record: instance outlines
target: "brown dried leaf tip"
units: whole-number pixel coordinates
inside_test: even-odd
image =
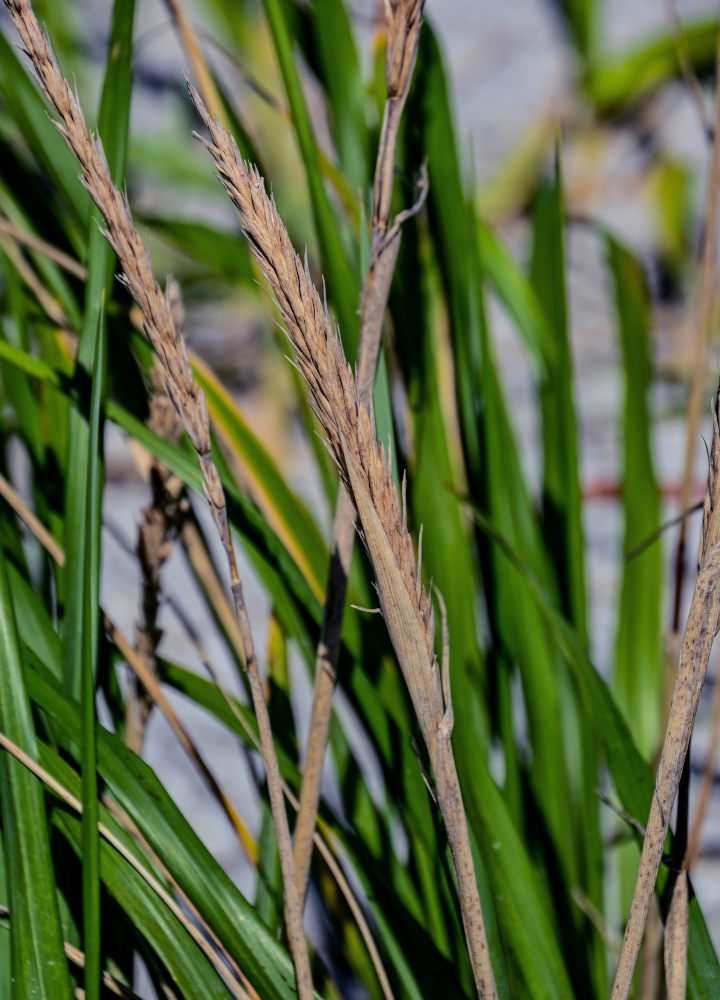
[[[407,91],[415,60],[419,39],[424,4],[424,0],[386,0],[385,5],[387,28],[386,67],[386,84],[388,97],[392,99]]]

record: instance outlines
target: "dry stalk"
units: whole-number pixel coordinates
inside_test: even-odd
[[[720,479],[720,393],[713,404],[713,435],[697,579],[685,629],[667,725],[633,898],[611,996],[613,1000],[624,1000],[628,996],[668,829],[672,809],[678,790],[712,646],[720,618]]]
[[[156,459],[152,457],[149,467],[149,478],[152,495],[151,503],[143,510],[143,520],[138,530],[137,554],[142,576],[142,621],[136,630],[136,647],[146,667],[153,676],[157,675],[156,653],[162,634],[157,622],[160,603],[160,577],[162,569],[172,549],[173,539],[181,529],[187,507],[184,484]],[[126,743],[136,754],[141,755],[147,726],[153,705],[153,698],[134,672],[131,677],[126,697]],[[147,426],[164,439],[176,442],[180,440],[182,428],[178,415],[162,384],[162,372],[156,363],[151,374],[150,413]],[[177,329],[182,329],[182,308],[179,289],[175,283],[169,283],[170,301],[174,311]]]
[[[60,267],[82,280],[86,278],[86,268],[78,261],[58,248],[30,232],[20,229],[0,214],[0,233],[10,237],[16,242],[35,252],[42,254]]]
[[[294,250],[272,199],[267,196],[261,176],[243,161],[231,136],[209,115],[196,91],[190,90],[211,139],[203,140],[215,163],[220,178],[239,213],[241,224],[255,255],[272,288],[294,350],[296,366],[309,388],[311,404],[327,435],[327,445],[359,517],[358,528],[374,568],[380,604],[421,729],[435,777],[438,802],[446,829],[457,879],[462,918],[479,996],[493,998],[497,997],[471,851],[468,828],[450,740],[453,724],[452,704],[444,696],[439,667],[435,656],[433,613],[416,564],[412,542],[383,447],[377,441],[373,419],[364,402],[326,308],[312,282],[307,264],[303,265]]]
[[[209,422],[204,396],[194,380],[184,338],[176,326],[169,296],[163,293],[154,277],[150,257],[135,227],[127,201],[112,182],[101,142],[89,132],[79,103],[62,74],[53,51],[36,18],[28,0],[4,0],[38,76],[43,91],[62,121],[55,123],[82,167],[82,181],[106,221],[105,235],[122,266],[123,280],[142,313],[144,329],[162,367],[165,389],[181,417],[187,434],[199,456],[203,477],[203,487],[227,557],[236,612],[242,637],[251,692],[259,727],[271,806],[278,842],[285,893],[285,916],[289,943],[295,969],[300,1000],[312,1000],[312,980],[292,857],[292,848],[269,717],[231,537],[223,488],[211,455]]]
[[[386,4],[387,27],[386,85],[387,95],[375,171],[373,225],[371,255],[361,300],[361,326],[357,357],[357,379],[364,405],[370,400],[380,347],[383,321],[400,243],[401,219],[396,220],[388,232],[398,131],[414,68],[422,19],[423,0],[401,0]],[[316,655],[312,711],[294,839],[294,858],[301,900],[305,898],[311,861],[313,837],[320,795],[323,766],[329,734],[333,696],[337,678],[336,671],[355,531],[355,509],[345,490],[341,488],[334,517],[331,557],[320,638]]]
[[[225,122],[225,118],[222,103],[197,35],[188,17],[181,0],[164,0],[174,22],[193,73],[198,83],[198,88],[213,116]]]
[[[720,208],[720,75],[716,81],[715,114],[705,217],[705,235],[696,334],[693,346],[693,361],[688,410],[683,474],[679,506],[680,511],[687,510],[691,502],[694,460],[700,427],[700,422],[707,368],[708,350],[712,332],[718,246],[718,215]],[[675,587],[672,626],[673,633],[679,632],[685,557],[687,522],[684,518],[680,523],[675,563]]]
[[[692,872],[699,856],[703,827],[713,790],[714,767],[720,745],[720,665],[716,665],[715,684],[711,713],[710,730],[710,737],[705,764],[686,853],[685,866],[688,872]]]

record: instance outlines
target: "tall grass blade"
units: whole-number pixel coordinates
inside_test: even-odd
[[[284,0],[262,0],[272,37],[290,108],[294,130],[304,166],[322,258],[323,272],[326,276],[329,299],[335,308],[349,358],[354,360],[359,336],[359,289],[341,240],[339,226],[328,197],[319,167],[317,146],[293,50],[292,38],[289,30]]]
[[[99,584],[103,481],[102,442],[102,407],[105,367],[105,334],[101,332],[97,335],[90,410],[89,447],[86,488],[87,506],[86,534],[84,542],[85,564],[83,568],[83,637],[81,679],[81,708],[82,716],[81,739],[82,774],[82,887],[83,909],[83,948],[85,955],[84,989],[88,1000],[99,1000],[101,973],[101,931],[98,817],[95,693],[96,656],[99,637]],[[98,322],[104,327],[105,317],[102,308]]]
[[[660,496],[652,458],[648,396],[651,374],[648,291],[642,268],[635,258],[617,241],[608,236],[608,257],[614,281],[625,381],[623,480],[622,492],[625,521],[623,551],[628,554],[660,525]],[[647,758],[656,749],[662,705],[663,672],[661,614],[663,570],[661,544],[657,542],[631,559],[625,558],[619,608],[615,677],[618,700],[627,720],[631,721],[637,744]]]
[[[10,914],[10,967],[14,997],[35,997],[39,1000],[69,1000],[72,995],[64,953],[47,824],[41,785],[20,764],[3,751],[0,755],[0,801],[3,819],[3,844]],[[37,752],[36,736],[23,676],[20,649],[6,567],[6,554],[0,551],[0,725],[6,734],[34,757]]]

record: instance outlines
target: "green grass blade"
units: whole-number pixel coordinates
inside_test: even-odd
[[[14,997],[43,1000],[69,1000],[72,994],[65,960],[43,796],[39,783],[21,764],[3,751],[0,755],[0,800],[8,893],[7,900],[11,912],[10,960]],[[0,552],[0,725],[4,733],[34,758],[37,753],[36,736],[24,681],[14,613],[8,582],[5,553]]]
[[[625,524],[623,551],[625,555],[619,610],[615,678],[618,701],[635,735],[637,745],[648,758],[656,749],[661,719],[664,676],[662,648],[661,610],[663,598],[662,548],[659,540],[631,559],[626,555],[656,530],[661,521],[660,496],[651,453],[651,429],[648,401],[651,373],[649,318],[649,296],[643,271],[636,259],[614,239],[608,236],[608,255],[615,286],[615,295],[625,380],[623,479],[622,494]]]
[[[585,578],[585,551],[577,424],[566,287],[564,212],[560,150],[556,149],[554,177],[542,185],[535,199],[531,281],[546,318],[546,330],[551,340],[543,353],[549,367],[539,389],[543,445],[542,536],[554,574],[559,604],[586,646],[588,642],[587,597]],[[575,748],[567,764],[573,785],[578,789],[577,825],[582,871],[581,889],[599,912],[603,912],[603,862],[598,800],[595,791],[598,775],[598,756],[596,740],[581,708],[576,705],[570,683],[562,694],[567,744]],[[594,993],[602,997],[607,990],[606,947],[597,931],[587,924],[586,936]]]
[[[88,556],[86,552],[86,530],[90,517],[90,504],[100,504],[99,498],[89,496],[87,488],[87,465],[90,441],[87,386],[91,384],[93,365],[98,352],[97,339],[106,332],[100,320],[103,303],[112,296],[114,281],[114,256],[99,228],[100,214],[94,209],[90,222],[85,307],[78,348],[75,378],[78,389],[78,404],[71,408],[69,424],[69,447],[66,489],[65,549],[67,556],[64,585],[66,611],[63,629],[64,653],[64,673],[69,691],[78,698],[81,688],[83,648],[86,625],[84,618],[84,581]],[[132,65],[132,34],[135,6],[134,0],[116,0],[108,49],[108,59],[100,109],[100,127],[107,159],[114,182],[122,186],[126,156]]]
[[[547,377],[548,366],[552,360],[553,340],[545,314],[532,285],[496,233],[482,218],[477,218],[477,236],[480,256],[485,274],[502,304],[512,319],[525,347],[537,378]]]
[[[283,0],[262,0],[270,29],[292,116],[292,120],[306,175],[321,252],[323,272],[326,278],[329,298],[336,311],[348,359],[353,362],[357,348],[359,329],[359,289],[342,243],[339,227],[327,194],[319,166],[317,146],[293,51],[292,39],[288,27]]]
[[[126,913],[137,936],[133,942],[147,958],[149,948],[155,958],[160,959],[171,979],[186,997],[228,1000],[230,994],[196,943],[155,891],[118,851],[105,840],[100,839],[100,876],[106,889]],[[76,799],[80,799],[82,791],[81,777],[59,753],[40,741],[38,762],[47,773]],[[151,873],[167,892],[171,887],[155,869],[154,863],[106,807],[100,806],[99,819],[125,849]],[[53,820],[80,859],[83,855],[81,823],[62,807],[54,811]],[[84,976],[87,981],[87,954]]]
[[[99,1000],[101,975],[100,848],[97,826],[98,812],[95,694],[96,657],[99,637],[99,589],[103,480],[102,441],[106,335],[102,332],[97,336],[90,409],[89,448],[86,493],[88,499],[85,548],[83,624],[84,628],[81,683],[81,716],[82,800],[82,868],[83,938],[85,957],[84,987],[87,1000]],[[100,323],[104,325],[104,312],[100,311]]]
[[[128,915],[139,933],[162,963],[170,978],[168,983],[186,1000],[230,1000],[232,995],[199,947],[186,930],[136,871],[106,842],[102,840],[100,851],[100,872],[104,886]],[[58,811],[55,816],[55,824],[76,851],[81,852],[81,824],[71,815]]]
[[[306,15],[311,36],[312,54],[317,57],[310,63],[319,75],[328,104],[335,144],[342,171],[353,192],[366,190],[368,182],[367,171],[368,154],[364,107],[365,94],[359,57],[348,10],[345,5],[332,0],[318,0],[307,11]]]
[[[564,18],[575,46],[583,62],[592,62],[596,41],[596,21],[601,5],[595,0],[555,0],[555,5],[559,10]]]
[[[558,149],[554,179],[541,187],[535,202],[531,281],[546,318],[546,329],[551,339],[549,348],[543,352],[548,359],[548,372],[540,387],[543,452],[543,537],[554,565],[563,608],[581,636],[587,634],[587,619],[581,491],[579,473],[577,421],[573,390],[573,369],[568,324],[568,310],[565,285],[565,265],[562,181]]]

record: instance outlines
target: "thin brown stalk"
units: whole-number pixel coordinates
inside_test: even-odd
[[[124,282],[142,313],[144,329],[162,367],[166,391],[176,407],[199,458],[206,497],[226,553],[236,613],[241,632],[251,692],[260,734],[272,813],[277,837],[285,895],[285,919],[290,950],[294,964],[300,1000],[312,1000],[312,984],[308,953],[302,925],[302,912],[297,890],[288,822],[280,785],[280,776],[265,698],[232,541],[223,489],[211,455],[209,419],[203,393],[195,383],[183,336],[175,324],[171,303],[154,278],[150,256],[135,226],[126,197],[113,185],[100,139],[89,132],[79,103],[61,72],[54,53],[35,16],[28,0],[5,0],[8,9],[28,53],[44,93],[61,119],[56,125],[81,165],[83,183],[106,221],[105,236],[121,264]]]
[[[720,201],[720,73],[716,80],[715,117],[705,216],[705,235],[703,251],[702,270],[696,334],[693,347],[693,360],[686,429],[686,439],[683,474],[679,504],[680,511],[687,510],[691,502],[693,483],[693,467],[699,433],[707,370],[708,351],[712,330],[713,306],[715,294],[718,245],[718,229]],[[682,520],[676,549],[675,570],[675,585],[672,624],[672,630],[675,634],[679,631],[685,561],[687,521]]]
[[[17,271],[19,276],[31,291],[50,320],[57,326],[64,330],[69,330],[69,324],[62,307],[57,298],[50,293],[20,250],[15,240],[0,233],[0,246]]]
[[[62,567],[65,563],[65,552],[60,544],[40,520],[5,477],[0,474],[0,494],[25,524],[57,564]]]
[[[245,853],[251,863],[255,864],[257,860],[257,845],[233,804],[221,788],[192,739],[178,717],[161,688],[156,675],[143,658],[126,637],[117,629],[111,619],[105,614],[104,626],[111,638],[154,704],[159,708],[185,751],[198,770],[225,813],[239,839]]]
[[[346,902],[366,946],[371,963],[375,971],[384,997],[388,1000],[395,1000],[389,979],[365,916],[355,895],[328,843],[332,835],[329,829],[325,829],[325,839],[317,829],[313,831],[313,841]],[[203,652],[195,643],[197,651],[209,676],[222,695],[229,709],[255,748],[260,749],[257,737],[239,710],[235,701],[221,681]],[[293,809],[297,812],[300,804],[292,789],[285,780],[281,779],[283,793]],[[337,853],[337,843],[335,849]]]
[[[671,897],[664,935],[664,958],[667,1000],[685,1000],[687,987],[687,970],[689,922],[689,886],[687,870],[683,868],[673,876]]]
[[[147,669],[153,676],[157,676],[156,653],[162,633],[158,625],[158,616],[160,604],[160,578],[163,567],[172,550],[173,539],[182,528],[187,503],[184,484],[159,461],[152,457],[149,468],[149,479],[152,495],[151,503],[144,509],[142,522],[139,527],[136,551],[142,578],[142,619],[136,630],[136,647]],[[147,725],[155,702],[136,673],[132,673],[126,696],[126,743],[136,753],[141,756]],[[147,424],[149,428],[164,439],[176,442],[180,440],[182,428],[177,413],[162,384],[162,375],[159,365],[154,365],[151,374],[150,413]],[[182,312],[178,288],[169,298],[176,303],[176,321],[179,329]]]
[[[683,76],[696,109],[699,121],[706,135],[712,142],[715,130],[706,109],[700,84],[693,66],[682,24],[677,12],[674,0],[666,0],[665,5],[677,58]]]
[[[32,233],[20,229],[9,220],[0,215],[0,233],[10,237],[16,242],[25,246],[32,250],[41,254],[51,260],[59,266],[81,280],[85,279],[87,273],[85,267],[78,261],[58,248]]]
[[[311,404],[327,435],[326,443],[360,520],[358,528],[373,565],[380,605],[421,729],[435,777],[437,797],[451,848],[465,933],[479,996],[493,998],[497,997],[476,880],[466,818],[450,740],[453,724],[452,705],[443,698],[443,687],[434,649],[434,627],[431,606],[420,578],[411,540],[384,449],[377,441],[373,419],[365,405],[363,393],[345,359],[337,332],[331,325],[328,312],[310,278],[309,271],[296,254],[274,204],[256,170],[242,161],[235,143],[219,123],[212,120],[196,91],[190,91],[211,137],[204,143],[212,156],[220,178],[240,215],[241,225],[276,298],[295,356],[295,364],[310,390]]]
[[[375,378],[385,312],[400,243],[400,220],[388,230],[399,124],[412,77],[422,19],[423,0],[388,4],[386,80],[387,95],[375,171],[372,246],[369,266],[361,299],[361,326],[357,357],[357,378],[364,406],[369,401]],[[316,655],[312,711],[294,839],[294,857],[300,895],[305,898],[311,862],[313,835],[319,802],[323,768],[329,733],[342,625],[355,532],[355,509],[345,490],[341,488],[334,517],[331,556],[320,639]]]
[[[711,714],[710,730],[711,734],[702,778],[686,853],[685,864],[687,871],[691,872],[699,856],[703,826],[711,799],[713,787],[714,767],[720,745],[720,675],[716,666],[716,677]]]
[[[112,798],[105,792],[102,796],[102,803],[135,840],[159,872],[171,886],[176,895],[198,923],[204,933],[223,959],[237,981],[255,997],[257,996],[238,965],[225,945],[217,935],[157,853],[129,814]]]
[[[720,453],[719,395],[712,406],[714,424],[697,581],[686,624],[664,741],[656,777],[656,783],[644,840],[637,879],[612,992],[612,1000],[624,1000],[628,996],[645,926],[673,806],[678,790],[712,646],[720,614]]]
[[[223,106],[197,35],[186,13],[181,0],[164,0],[174,22],[193,73],[197,83],[198,89],[211,113],[222,122],[226,123]]]

